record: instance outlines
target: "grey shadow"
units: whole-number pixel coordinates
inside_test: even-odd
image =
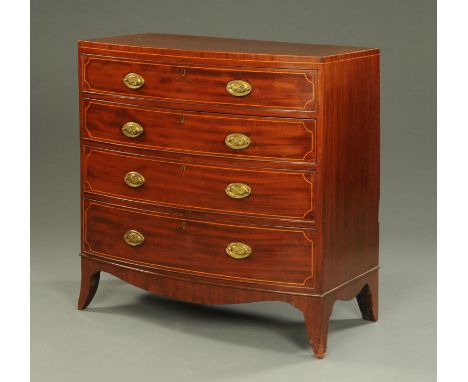
[[[218,341],[284,352],[295,352],[299,349],[311,351],[303,319],[301,312],[290,305],[282,302],[264,302],[264,312],[249,310],[249,306],[257,303],[218,305],[206,305],[183,302],[155,295],[142,290],[131,304],[103,306],[109,300],[115,301],[115,297],[124,289],[127,300],[129,288],[133,287],[118,279],[108,279],[101,281],[95,298],[82,314],[106,314],[130,316],[148,323],[186,333],[195,336],[200,336]],[[80,285],[79,281],[54,281],[38,283],[50,290],[60,291],[64,300],[70,308],[75,309]],[[359,317],[347,319],[331,319],[328,334],[369,324],[371,323],[363,320]],[[284,305],[291,309],[284,311]],[[348,314],[352,314],[352,310],[348,308]]]
[[[245,305],[256,304],[252,303],[239,305],[204,305],[188,303],[154,295],[145,292],[132,304],[104,307],[92,304],[86,309],[91,313],[128,315],[147,322],[193,335],[206,337],[218,341],[251,346],[284,352],[294,352],[298,349],[307,349],[311,351],[302,315],[299,311],[291,306],[291,317],[279,317],[275,309],[276,304],[286,304],[281,302],[270,302],[265,306],[271,310],[264,313],[245,311]],[[329,334],[338,331],[370,324],[371,323],[360,318],[330,320]],[[278,341],[278,337],[288,342],[289,347],[282,341]],[[106,288],[108,293],[112,293],[111,288]]]

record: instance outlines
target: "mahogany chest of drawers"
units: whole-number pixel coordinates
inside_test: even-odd
[[[203,304],[240,303],[267,300],[288,302],[302,311],[311,345],[316,356],[322,358],[326,351],[328,324],[335,301],[356,298],[364,319],[377,321],[378,275],[379,134],[379,49],[238,40],[218,38],[153,34],[138,34],[79,42],[82,245],[81,251],[82,277],[78,309],[86,308],[96,292],[101,271],[107,272],[143,289],[172,298]]]

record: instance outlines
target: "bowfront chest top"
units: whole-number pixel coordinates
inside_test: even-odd
[[[139,34],[79,41],[79,69],[81,142],[82,274],[79,310],[87,307],[96,291],[101,270],[146,290],[180,300],[206,304],[233,303],[272,300],[288,302],[302,311],[311,345],[316,356],[322,358],[326,351],[328,324],[335,301],[356,298],[364,319],[377,321],[378,277],[379,120],[379,50],[375,49],[156,34]]]

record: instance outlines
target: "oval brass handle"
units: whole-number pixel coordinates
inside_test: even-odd
[[[233,133],[228,135],[225,139],[225,145],[234,150],[241,150],[247,148],[251,143],[250,138],[247,136],[243,134],[237,133]]]
[[[240,80],[233,80],[229,82],[228,82],[226,86],[226,89],[228,93],[234,96],[240,97],[248,95],[252,90],[252,86],[246,81]]]
[[[129,186],[135,188],[140,187],[145,183],[145,179],[143,175],[137,172],[133,171],[132,171],[125,174],[124,179],[125,183]]]
[[[141,88],[144,84],[145,82],[144,78],[140,75],[136,73],[128,73],[123,79],[123,81],[124,85],[131,89],[137,89]]]
[[[246,184],[242,183],[231,183],[226,187],[225,191],[228,196],[235,199],[240,199],[245,198],[249,196],[251,192],[251,187]]]
[[[124,235],[124,240],[128,245],[132,246],[136,246],[140,245],[144,242],[145,238],[144,238],[143,234],[136,230],[128,230]]]
[[[132,138],[136,138],[143,134],[144,131],[143,127],[139,124],[135,122],[128,122],[123,125],[123,126],[121,130],[123,134],[127,137]]]
[[[244,259],[248,257],[252,254],[252,250],[251,247],[246,244],[239,242],[234,242],[229,244],[226,248],[226,253],[231,257],[235,259]]]

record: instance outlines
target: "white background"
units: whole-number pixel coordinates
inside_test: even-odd
[[[438,372],[440,381],[459,381],[465,374],[467,330],[466,318],[467,314],[466,290],[468,246],[464,240],[468,237],[467,210],[468,169],[466,157],[468,152],[468,123],[464,112],[468,109],[467,52],[467,2],[452,0],[446,0],[438,3],[438,144],[438,288]],[[2,143],[1,147],[2,193],[2,273],[0,278],[2,294],[2,353],[1,381],[29,381],[29,124],[29,5],[25,0],[2,3],[2,58],[1,63],[2,83]]]

